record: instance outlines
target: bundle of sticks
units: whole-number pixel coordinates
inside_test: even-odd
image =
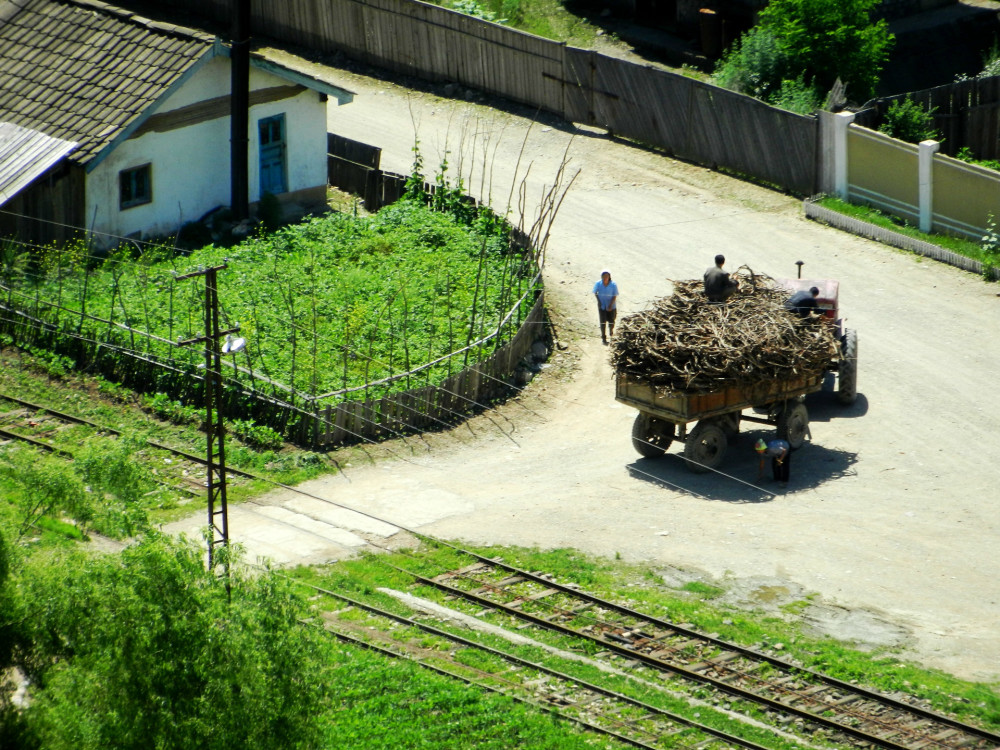
[[[701,280],[673,281],[673,296],[657,299],[651,309],[625,317],[618,324],[611,351],[611,361],[615,370],[666,391],[708,392],[732,386],[747,386],[770,380],[783,380],[821,374],[838,354],[834,325],[815,316],[805,319],[784,308],[790,293],[778,286],[772,278],[742,267],[732,276],[740,281],[740,289],[724,303],[711,303],[705,298]]]

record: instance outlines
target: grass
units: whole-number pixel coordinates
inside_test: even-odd
[[[504,696],[495,695],[430,672],[412,663],[390,659],[355,648],[340,647],[333,649],[329,677],[338,701],[328,712],[326,748],[363,748],[367,750],[411,748],[462,748],[480,750],[504,750],[519,748],[573,750],[623,748],[622,744],[588,734]]]
[[[170,421],[158,418],[149,400],[105,380],[77,372],[53,375],[46,359],[9,347],[0,349],[0,392],[120,431],[125,435],[120,439],[108,434],[97,436],[90,427],[75,425],[57,429],[39,413],[26,418],[17,404],[0,398],[0,412],[9,415],[1,421],[13,431],[46,441],[77,456],[76,472],[86,485],[91,482],[98,463],[107,464],[116,454],[122,461],[120,474],[107,477],[109,501],[128,496],[127,507],[139,507],[153,525],[185,518],[204,506],[203,492],[193,496],[189,492],[173,491],[166,485],[187,486],[183,472],[191,470],[177,456],[145,446],[147,439],[199,456],[205,452],[206,438],[200,427],[200,419]],[[274,483],[293,484],[336,470],[327,456],[286,447],[275,450],[258,450],[230,434],[227,438],[227,465],[258,475],[263,482],[230,477],[228,496],[232,503],[259,495]],[[31,489],[15,477],[25,474],[16,467],[28,468],[16,454],[35,456],[30,463],[45,476],[71,464],[66,459],[46,455],[37,449],[13,443],[0,449],[0,514],[10,518],[18,515],[17,507],[30,501]],[[80,538],[83,534],[71,515],[43,515],[34,525],[39,543],[45,545],[62,543],[68,538]],[[79,463],[89,456],[97,456],[91,463],[91,478],[87,480]],[[136,448],[123,456],[121,440],[131,441]]]
[[[812,603],[812,596],[783,608],[780,615],[731,607],[717,601],[726,583],[688,583],[676,589],[663,583],[655,568],[590,557],[573,550],[546,551],[505,547],[477,549],[481,555],[502,557],[507,563],[530,570],[558,571],[559,581],[576,583],[588,591],[633,608],[745,646],[778,653],[781,658],[886,693],[900,692],[916,695],[938,710],[996,730],[1000,727],[1000,693],[997,686],[964,681],[905,661],[898,649],[884,648],[864,650],[831,638],[817,637],[803,624],[802,616]],[[366,557],[321,569],[300,570],[296,575],[309,582],[365,600],[400,614],[411,614],[403,604],[376,589],[380,587],[404,591],[504,626],[504,619],[480,612],[478,606],[456,600],[446,601],[442,592],[426,587],[413,588],[411,579],[386,563],[431,575],[469,564],[450,550],[428,546],[420,550]],[[621,681],[586,665],[554,657],[551,653],[532,647],[514,647],[499,638],[480,641],[658,705],[664,698],[650,695],[630,680]],[[535,635],[538,639],[569,651],[589,653],[593,649],[564,635]],[[461,631],[467,638],[483,638]],[[700,720],[707,721],[704,709]]]
[[[1000,254],[988,251],[980,244],[974,241],[948,235],[924,233],[904,220],[872,207],[848,203],[838,198],[825,197],[817,201],[819,205],[846,216],[870,223],[877,226],[889,229],[904,235],[928,242],[989,265],[1000,266]]]
[[[567,9],[566,4],[557,0],[470,0],[440,0],[437,4],[484,20],[497,22],[542,37],[584,47],[592,47],[598,36],[599,27]]]

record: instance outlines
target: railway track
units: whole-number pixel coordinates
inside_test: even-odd
[[[502,694],[546,711],[586,729],[639,748],[690,748],[694,750],[721,750],[738,747],[748,750],[769,750],[766,746],[562,672],[471,640],[413,618],[400,615],[320,587],[303,584],[345,605],[323,615],[323,625],[326,631],[340,640],[394,657],[412,660],[441,674]],[[493,669],[470,666],[469,662],[483,662],[467,657],[471,651],[492,658]],[[364,619],[345,618],[355,612],[364,612]]]
[[[682,681],[708,690],[746,708],[756,707],[784,722],[802,722],[810,736],[821,736],[839,745],[892,750],[994,750],[1000,747],[1000,735],[975,727],[909,702],[872,691],[745,647],[715,638],[597,597],[540,573],[527,571],[463,550],[459,551],[476,559],[475,563],[430,578],[398,567],[418,584],[433,587],[445,593],[449,599],[469,601],[482,611],[494,612],[520,625],[547,630],[595,644],[602,653],[640,664],[672,682]]]
[[[74,459],[74,451],[87,437],[98,436],[122,437],[122,433],[115,429],[35,403],[0,393],[0,401],[17,405],[14,409],[0,412],[0,443],[16,441],[70,459]],[[189,495],[196,495],[205,492],[203,475],[207,462],[204,458],[146,438],[145,442],[151,451],[146,458],[155,464],[153,468],[160,484]],[[255,475],[227,466],[227,474],[256,480]],[[162,454],[170,454],[170,464],[160,459]]]

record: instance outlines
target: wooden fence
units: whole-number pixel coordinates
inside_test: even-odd
[[[890,105],[908,97],[928,111],[933,110],[934,127],[942,134],[941,151],[954,157],[962,147],[968,147],[977,159],[1000,159],[1000,75],[963,81],[919,91],[871,100],[856,114],[855,123],[875,130],[881,125]]]
[[[316,411],[317,432],[314,443],[323,447],[358,440],[374,440],[421,430],[436,429],[454,424],[457,416],[468,415],[512,389],[511,377],[520,361],[529,353],[534,342],[543,337],[544,321],[544,297],[540,294],[513,339],[497,349],[490,357],[447,378],[439,385],[427,385],[378,399],[351,400],[319,406]]]
[[[800,115],[774,107],[753,98],[683,76],[568,46],[565,53],[570,79],[578,84],[567,92],[563,114],[566,120],[604,127],[617,134],[659,147],[680,158],[745,175],[802,194],[816,192],[818,131],[816,117]]]

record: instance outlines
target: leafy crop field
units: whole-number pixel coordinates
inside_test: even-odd
[[[519,324],[518,311],[529,309],[536,270],[532,257],[509,246],[507,226],[486,210],[435,211],[418,200],[403,200],[370,217],[331,214],[266,235],[255,236],[232,248],[206,247],[184,258],[152,245],[138,254],[119,250],[96,266],[81,247],[49,249],[19,274],[16,263],[5,264],[3,281],[11,304],[75,331],[75,336],[100,340],[107,330],[128,338],[130,348],[195,366],[203,359],[197,347],[176,348],[176,341],[203,336],[205,288],[200,277],[177,281],[174,276],[202,267],[227,266],[217,273],[222,329],[239,326],[248,347],[228,360],[225,375],[265,391],[280,385],[283,394],[315,395],[349,389],[407,372],[428,361],[444,358],[438,367],[421,373],[417,384],[404,377],[383,387],[375,396],[437,381],[489,352]]]

